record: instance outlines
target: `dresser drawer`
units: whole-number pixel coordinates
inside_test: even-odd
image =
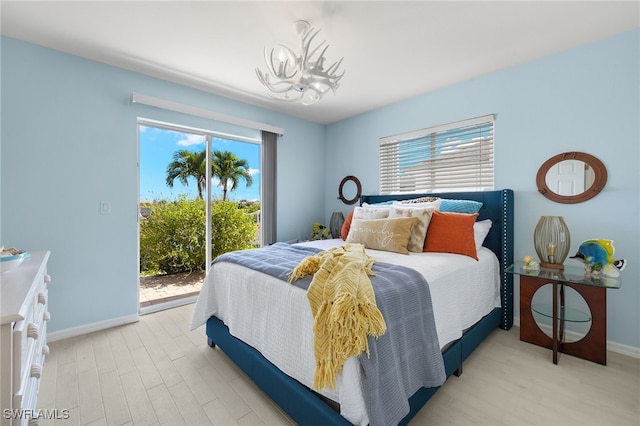
[[[25,394],[25,388],[32,378],[40,378],[46,355],[50,351],[46,343],[46,335],[47,325],[46,321],[41,321],[38,327],[34,328],[34,323],[27,324],[27,332],[14,333],[14,338],[20,335],[20,348],[14,343],[14,354],[18,351],[21,355],[21,359],[14,356],[13,385],[14,401],[21,401]],[[30,337],[37,334],[37,338]]]
[[[34,347],[30,364],[26,371],[20,386],[13,395],[13,407],[27,411],[35,411],[37,407],[37,398],[42,372],[46,358],[49,352],[48,346],[41,340],[38,345]],[[46,323],[42,325],[46,333]]]
[[[38,286],[31,302],[28,307],[24,320],[16,322],[13,329],[13,371],[12,376],[13,382],[12,386],[14,395],[23,395],[24,388],[32,374],[40,374],[34,371],[43,369],[41,360],[43,349],[46,344],[46,324],[49,318],[48,306],[47,302],[48,296],[48,291],[43,280]]]
[[[38,425],[38,418],[33,418],[37,410],[37,398],[45,359],[50,349],[46,346],[47,323],[49,318],[48,305],[48,287],[51,279],[47,273],[47,263],[50,255],[48,251],[31,252],[31,256],[9,274],[3,275],[0,290],[0,316],[1,320],[0,335],[0,398],[3,415],[0,419],[0,426],[31,425]]]

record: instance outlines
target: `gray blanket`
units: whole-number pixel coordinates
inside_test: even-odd
[[[376,302],[385,319],[388,331],[378,339],[369,337],[370,357],[363,353],[359,358],[363,372],[363,389],[371,425],[396,425],[409,411],[408,398],[422,387],[434,387],[442,385],[446,378],[443,360],[436,331],[429,287],[424,277],[413,269],[388,263],[376,262],[373,267],[376,276],[370,277],[376,298]],[[229,253],[217,257],[214,262],[226,261],[240,264],[286,281],[290,272],[307,256],[313,255],[321,250],[309,247],[295,246],[284,243],[278,243],[263,248]],[[293,283],[304,289],[308,288],[312,277],[306,277]]]

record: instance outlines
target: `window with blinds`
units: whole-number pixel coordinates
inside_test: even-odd
[[[383,138],[380,141],[380,194],[395,194],[402,193],[482,191],[494,189],[494,115],[490,115],[476,118],[420,130]]]

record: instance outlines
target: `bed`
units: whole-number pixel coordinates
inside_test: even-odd
[[[277,279],[239,265],[230,264],[211,270],[196,305],[192,327],[197,327],[205,320],[208,345],[217,346],[235,363],[298,424],[376,424],[368,415],[364,401],[366,392],[360,384],[362,368],[356,359],[349,359],[339,377],[337,390],[312,391],[307,371],[309,354],[300,353],[300,347],[312,347],[312,335],[306,315],[295,310],[308,305],[304,291],[287,284],[271,284],[282,290],[249,290],[253,285],[238,285],[242,282],[251,283],[272,281]],[[472,313],[478,317],[469,325],[466,317],[458,321],[459,331],[446,330],[436,320],[445,375],[461,374],[463,362],[487,336],[499,327],[505,330],[511,328],[513,320],[513,277],[504,271],[513,261],[513,192],[509,190],[429,194],[367,195],[361,197],[360,205],[372,205],[433,195],[445,199],[470,200],[483,203],[476,221],[491,220],[492,225],[478,253],[479,264],[494,264],[496,280],[495,301],[487,300],[481,313]],[[408,411],[397,423],[406,424],[440,387],[420,387],[407,399]],[[439,295],[438,277],[432,276],[429,280],[434,300],[434,310],[437,318],[437,299],[453,297]],[[453,275],[459,281],[474,280],[472,287],[481,281],[479,273],[472,269],[467,275]],[[393,255],[375,250],[366,250],[378,261],[384,262],[394,259]],[[327,240],[315,245],[318,250],[334,247],[344,241]],[[286,308],[278,307],[272,300],[266,301],[273,292]],[[475,308],[467,304],[457,315],[464,316]],[[265,324],[277,323],[278,333],[273,334]],[[437,264],[443,256],[425,254]],[[404,258],[419,259],[422,264],[429,264],[417,255]],[[245,313],[241,313],[240,305],[252,307]],[[225,302],[206,303],[217,297]],[[239,305],[233,305],[233,300],[243,300]],[[314,243],[303,243],[299,246],[314,246]],[[477,267],[474,262],[468,262],[473,269]],[[456,287],[450,283],[443,287]],[[266,337],[261,333],[272,333]]]

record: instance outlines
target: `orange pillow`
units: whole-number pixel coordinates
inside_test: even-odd
[[[436,210],[433,214],[427,230],[423,252],[441,252],[459,254],[468,256],[478,260],[474,237],[474,232],[473,227],[479,213],[471,214],[444,212]]]
[[[343,224],[341,231],[341,238],[345,241],[347,237],[350,229],[353,218],[354,213],[353,209],[348,215]]]

